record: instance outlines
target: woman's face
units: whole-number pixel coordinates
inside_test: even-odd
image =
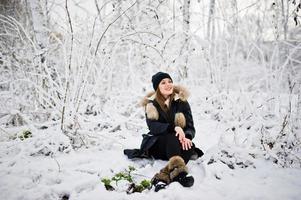
[[[162,79],[158,86],[159,90],[164,97],[166,98],[173,93],[173,83],[171,79],[167,78],[163,79]]]

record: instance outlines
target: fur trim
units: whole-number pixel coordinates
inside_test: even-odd
[[[178,86],[174,85],[174,89],[176,96],[175,94],[175,99],[180,99],[182,101],[187,101],[187,100],[189,96],[190,95],[188,90],[184,87],[182,86]],[[144,107],[149,103],[149,100],[151,100],[155,99],[155,91],[150,91],[152,92],[148,92],[146,96],[141,100],[140,105]]]
[[[174,90],[177,95],[178,98],[182,101],[187,101],[188,98],[190,94],[189,92],[185,87],[181,86],[174,86]]]
[[[174,157],[170,158],[168,165],[170,180],[172,180],[178,176],[179,174],[183,172],[188,173],[188,170],[184,161],[180,156],[172,156]]]
[[[154,180],[158,181],[162,181],[166,183],[167,184],[169,184],[171,181],[169,174],[168,164],[167,166],[160,170],[160,172],[155,174],[156,175],[152,178],[152,182],[156,181]]]
[[[158,120],[159,118],[159,114],[157,109],[156,108],[153,104],[154,103],[148,103],[146,106],[145,110],[146,112],[147,118],[153,120]]]
[[[182,129],[185,128],[186,124],[186,119],[183,113],[176,113],[175,118],[175,126],[180,126]]]
[[[185,163],[181,156],[174,156],[170,158],[168,163],[165,167],[161,169],[159,173],[156,173],[154,177],[152,178],[152,182],[154,182],[161,181],[166,183],[167,184],[168,184],[181,173],[186,172],[184,173],[188,173],[188,171]]]
[[[169,171],[173,171],[175,168],[182,167],[184,166],[185,168],[185,163],[182,157],[178,156],[174,156],[169,159],[168,167]]]
[[[156,108],[150,101],[151,100],[155,99],[155,91],[151,91],[153,92],[146,93],[148,94],[141,100],[140,105],[144,107],[148,118],[154,120],[158,120],[159,118],[159,114]],[[188,90],[184,87],[180,86],[174,86],[174,88],[175,94],[176,94],[174,99],[179,99],[182,101],[187,101],[189,94]],[[181,128],[185,127],[186,123],[186,121],[184,116],[181,112],[180,115],[176,116],[175,121],[176,125],[178,123]]]
[[[151,91],[153,92],[148,92],[146,96],[141,100],[140,105],[141,106],[145,107],[149,102],[150,98],[155,95],[155,91]],[[154,98],[155,97],[151,98],[154,99]]]

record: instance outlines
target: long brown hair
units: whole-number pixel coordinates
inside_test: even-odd
[[[170,97],[170,101],[168,106],[167,107],[164,103],[166,100],[160,91],[159,86],[156,91],[155,99],[160,106],[162,110],[166,113],[167,113],[170,107],[171,103],[174,98],[175,94],[174,87],[173,89],[173,93],[168,97]]]

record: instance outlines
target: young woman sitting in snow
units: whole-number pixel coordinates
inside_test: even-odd
[[[167,166],[162,169],[153,177],[152,182],[155,186],[155,192],[163,188],[168,184],[174,181],[177,181],[185,187],[193,186],[194,180],[192,176],[187,176],[188,173],[186,165],[190,159],[196,159],[204,154],[200,149],[196,148],[192,141],[195,135],[195,130],[193,120],[189,103],[187,101],[188,95],[188,91],[182,87],[174,86],[172,79],[168,73],[158,72],[152,78],[153,87],[155,91],[148,94],[144,99],[142,104],[145,108],[147,125],[150,131],[148,134],[144,134],[140,149],[127,149],[123,152],[130,158],[152,157],[156,159],[169,160]]]

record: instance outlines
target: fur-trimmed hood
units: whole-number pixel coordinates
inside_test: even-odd
[[[153,100],[155,99],[155,91],[148,93],[143,99],[141,103],[141,104],[145,109],[146,114],[148,119],[154,120],[158,120],[159,118],[159,113],[152,101]],[[186,102],[189,96],[189,92],[188,91],[185,87],[179,86],[174,86],[175,96],[174,95],[174,100],[178,100],[179,99],[184,102]],[[186,119],[183,113],[181,112],[177,112],[179,113],[175,113],[175,117],[174,122],[176,126],[179,126],[183,128],[186,126]]]
[[[184,87],[179,85],[174,85],[174,89],[175,95],[174,100],[180,99],[182,101],[187,101],[190,94],[188,90]],[[147,94],[142,100],[140,104],[141,106],[146,107],[146,106],[149,102],[150,100],[154,100],[155,98],[155,94],[156,92],[154,91],[152,91],[148,93]]]

